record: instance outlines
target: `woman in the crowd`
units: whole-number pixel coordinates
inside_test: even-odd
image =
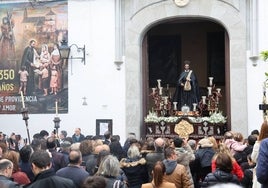
[[[118,186],[121,188],[127,188],[126,182],[122,181],[123,180],[118,179],[120,174],[120,164],[118,160],[115,156],[109,155],[107,155],[107,156],[103,158],[100,164],[97,172],[96,175],[101,176],[103,176],[106,180],[106,187],[104,188],[113,188]]]
[[[210,173],[206,176],[204,180],[201,184],[201,187],[209,187],[213,185],[224,183],[233,183],[239,185],[240,183],[236,175],[232,174],[231,172],[233,168],[233,161],[230,155],[226,153],[218,153],[215,160],[216,169],[214,172]]]
[[[217,167],[216,164],[216,160],[217,156],[221,153],[224,153],[230,156],[232,160],[232,174],[236,175],[240,182],[244,176],[243,170],[241,168],[235,159],[231,154],[229,149],[224,143],[220,143],[218,146],[218,150],[214,157],[213,156],[212,163],[212,172],[214,172],[215,171]]]
[[[162,161],[157,161],[155,165],[152,172],[153,179],[152,182],[148,183],[142,184],[141,188],[176,188],[175,184],[173,183],[168,182],[163,180],[164,175],[166,170],[165,166]]]
[[[128,187],[131,188],[140,188],[143,183],[147,183],[148,181],[148,174],[146,164],[146,160],[140,156],[140,152],[138,147],[134,144],[130,146],[127,153],[127,158],[123,158],[120,162],[120,166],[126,175],[128,180]]]
[[[11,150],[7,152],[4,157],[5,158],[11,161],[12,161],[13,165],[13,169],[12,176],[11,176],[15,182],[19,183],[21,185],[26,185],[30,183],[30,180],[25,172],[22,172],[19,167],[19,153],[15,151]]]

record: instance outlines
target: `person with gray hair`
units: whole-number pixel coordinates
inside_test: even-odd
[[[22,188],[22,186],[15,182],[14,182],[10,179],[13,171],[13,164],[10,160],[6,159],[1,159],[0,162],[0,187],[3,188]]]
[[[121,168],[124,172],[127,177],[128,181],[128,186],[131,188],[137,187],[141,187],[141,185],[148,182],[148,175],[147,171],[146,162],[145,158],[142,158],[140,154],[139,148],[135,145],[134,144],[130,146],[127,153],[127,158],[123,158],[120,162],[120,166]]]
[[[106,180],[106,188],[113,188],[115,185],[115,187],[119,185],[120,188],[127,188],[127,186],[124,181],[123,182],[120,178],[120,164],[118,160],[115,156],[111,155],[107,155],[107,156],[103,158],[100,164],[97,172],[96,175],[101,176],[103,176]]]

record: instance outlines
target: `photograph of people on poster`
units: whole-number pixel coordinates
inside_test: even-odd
[[[68,40],[68,1],[65,0],[44,2],[42,6],[35,6],[29,2],[19,3],[20,2],[2,4],[0,8],[0,18],[1,22],[0,39],[0,114],[14,114],[21,113],[21,108],[25,105],[28,109],[29,113],[33,114],[48,113],[55,114],[55,101],[58,101],[58,113],[68,113],[68,61],[65,59],[61,59],[59,51],[62,39]]]

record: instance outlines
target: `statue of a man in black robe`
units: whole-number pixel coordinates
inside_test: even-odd
[[[199,87],[197,78],[193,71],[194,70],[190,70],[190,61],[187,61],[187,59],[184,63],[184,71],[180,74],[179,79],[178,78],[176,89],[173,98],[173,102],[177,102],[179,110],[181,110],[181,107],[185,105],[187,105],[190,109],[191,111],[193,108],[193,103],[199,104],[200,98]],[[190,81],[191,86],[191,90],[187,91],[184,90],[184,86],[187,79]],[[187,77],[190,72],[191,72],[189,79]]]

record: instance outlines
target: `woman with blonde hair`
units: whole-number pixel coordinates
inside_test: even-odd
[[[164,175],[166,170],[165,166],[162,161],[157,161],[154,167],[152,172],[153,178],[152,182],[144,184],[142,184],[141,188],[176,188],[175,184],[173,183],[168,182],[163,180]]]
[[[11,178],[13,178],[13,180],[21,185],[26,185],[30,183],[30,180],[25,172],[22,172],[20,168],[19,167],[19,153],[15,151],[14,151],[11,150],[6,153],[5,152],[4,158],[10,160],[13,164],[13,170]]]
[[[221,153],[225,153],[229,155],[231,157],[232,161],[232,166],[233,164],[232,170],[232,174],[236,175],[238,178],[240,182],[244,176],[243,170],[242,169],[235,159],[232,155],[229,148],[224,143],[220,143],[218,146],[218,149],[212,160],[212,171],[213,173],[216,169],[216,159],[218,154]]]

